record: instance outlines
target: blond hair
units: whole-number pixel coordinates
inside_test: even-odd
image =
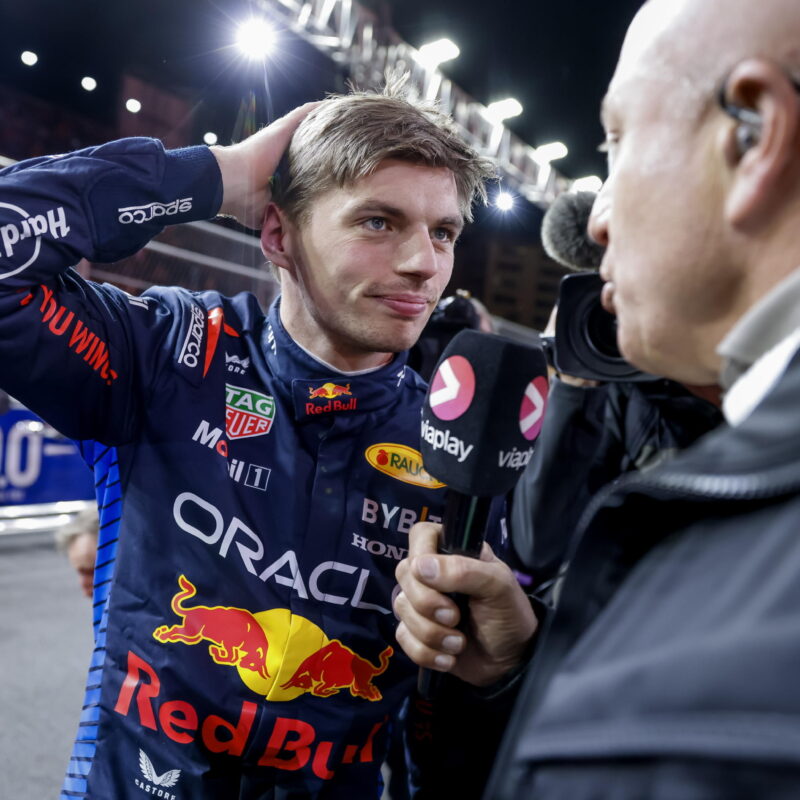
[[[392,159],[451,170],[454,176],[461,213],[466,221],[472,221],[472,204],[477,198],[485,203],[487,195],[484,181],[495,176],[495,167],[489,159],[482,157],[459,136],[451,118],[432,105],[411,99],[406,87],[407,75],[388,77],[382,92],[354,91],[345,95],[331,95],[303,121],[293,136],[286,159],[287,168],[274,187],[274,200],[296,225],[307,221],[310,206],[314,199],[329,189],[344,187],[373,172],[383,160]]]

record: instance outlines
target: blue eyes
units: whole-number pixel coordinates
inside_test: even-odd
[[[366,219],[362,223],[369,231],[382,232],[389,230],[389,224],[386,218],[377,216]],[[455,232],[449,228],[439,227],[432,230],[432,237],[436,242],[449,243],[454,242],[456,238]]]

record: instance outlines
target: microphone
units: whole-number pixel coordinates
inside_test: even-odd
[[[600,298],[603,282],[598,273],[606,248],[591,240],[588,233],[588,222],[597,194],[590,192],[560,194],[545,214],[542,222],[541,237],[544,248],[548,255],[560,264],[580,273],[563,277],[559,289],[555,337],[542,337],[545,344],[550,346],[553,366],[559,373],[601,382],[646,382],[657,380],[656,376],[642,372],[624,360],[617,346],[617,323],[615,317],[603,309]]]
[[[547,254],[554,260],[572,270],[598,270],[606,249],[590,238],[588,234],[588,224],[592,208],[597,195],[591,192],[579,192],[560,194],[544,215],[541,232],[542,243]]]
[[[437,363],[422,410],[420,448],[425,471],[448,486],[440,548],[441,553],[480,557],[492,500],[511,491],[533,454],[533,444],[541,429],[547,402],[548,386],[546,359],[542,347],[527,345],[496,335],[464,330],[453,338]],[[418,683],[419,694],[429,700],[438,689],[441,673],[421,668]],[[454,598],[461,610],[461,627],[465,624],[469,598],[457,594]]]

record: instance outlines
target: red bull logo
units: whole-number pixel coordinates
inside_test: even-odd
[[[380,666],[376,667],[337,640],[333,640],[322,648],[309,656],[302,662],[291,679],[281,686],[282,689],[301,688],[318,697],[328,697],[347,687],[353,697],[361,697],[371,701],[379,700],[382,696],[379,690],[372,683],[373,677],[381,675],[387,668],[394,649],[389,645],[382,651],[379,657]]]
[[[161,643],[208,644],[208,653],[216,664],[235,667],[240,678],[249,689],[271,701],[289,701],[307,692],[317,697],[329,697],[347,689],[352,697],[375,701],[382,699],[382,693],[372,680],[384,673],[394,652],[390,645],[379,654],[377,666],[337,639],[332,640],[313,622],[282,608],[253,613],[241,608],[222,606],[186,605],[187,601],[196,595],[197,589],[184,574],[177,579],[181,590],[172,598],[171,608],[182,620],[181,624],[159,626],[152,634]]]
[[[265,679],[270,677],[267,668],[268,641],[263,630],[253,615],[245,609],[217,606],[200,606],[186,607],[183,602],[196,595],[196,588],[183,574],[177,580],[182,590],[172,598],[171,607],[174,613],[183,618],[183,623],[169,627],[165,625],[156,629],[152,635],[160,642],[180,642],[192,645],[205,641],[210,642],[209,653],[215,663],[234,666],[251,671]]]
[[[309,400],[328,400],[324,406],[311,402],[306,403],[306,415],[319,414],[333,412],[355,410],[357,406],[357,398],[352,396],[350,383],[343,386],[331,382],[327,382],[316,388],[309,387]],[[348,401],[338,399],[346,395],[352,398]]]
[[[332,399],[344,395],[351,395],[350,386],[349,382],[346,386],[342,386],[329,382],[327,382],[320,387],[315,389],[309,387],[309,397],[313,399],[321,398],[328,399]]]
[[[320,779],[329,780],[334,777],[339,764],[370,763],[376,761],[375,739],[388,720],[386,715],[357,732],[350,730],[346,734],[351,742],[334,741],[322,738],[314,725],[304,720],[281,716],[275,717],[270,730],[264,730],[259,717],[267,712],[266,705],[243,701],[235,713],[228,709],[228,719],[215,713],[202,717],[198,709],[186,700],[163,695],[160,676],[153,666],[133,652],[129,650],[126,676],[122,682],[114,708],[116,714],[137,719],[142,728],[157,731],[177,744],[199,746],[212,753],[242,758],[247,748],[262,750],[258,766],[290,771],[308,769]]]

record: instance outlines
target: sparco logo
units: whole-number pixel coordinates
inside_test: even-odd
[[[200,354],[204,329],[204,316],[202,310],[194,304],[191,309],[191,321],[178,358],[178,363],[183,364],[191,368],[197,367]]]
[[[192,197],[175,200],[166,204],[156,202],[144,205],[128,207],[118,209],[119,216],[118,221],[122,224],[141,224],[152,220],[157,217],[172,216],[190,211],[192,207]]]
[[[27,258],[24,263],[8,273],[0,274],[0,278],[9,277],[24,269],[38,258],[41,246],[41,236],[48,235],[54,240],[63,239],[71,230],[67,224],[64,208],[60,207],[35,215],[31,215],[23,209],[11,204],[0,202],[0,209],[5,209],[19,216],[19,220],[8,222],[0,226],[0,242],[2,246],[2,255],[9,259],[16,255],[20,245],[30,242],[28,246],[30,254],[24,251]]]
[[[139,753],[139,767],[145,780],[135,779],[136,786],[146,793],[154,797],[165,798],[165,800],[176,800],[176,795],[166,790],[176,785],[180,779],[181,769],[173,769],[158,775],[149,757],[140,748]]]

